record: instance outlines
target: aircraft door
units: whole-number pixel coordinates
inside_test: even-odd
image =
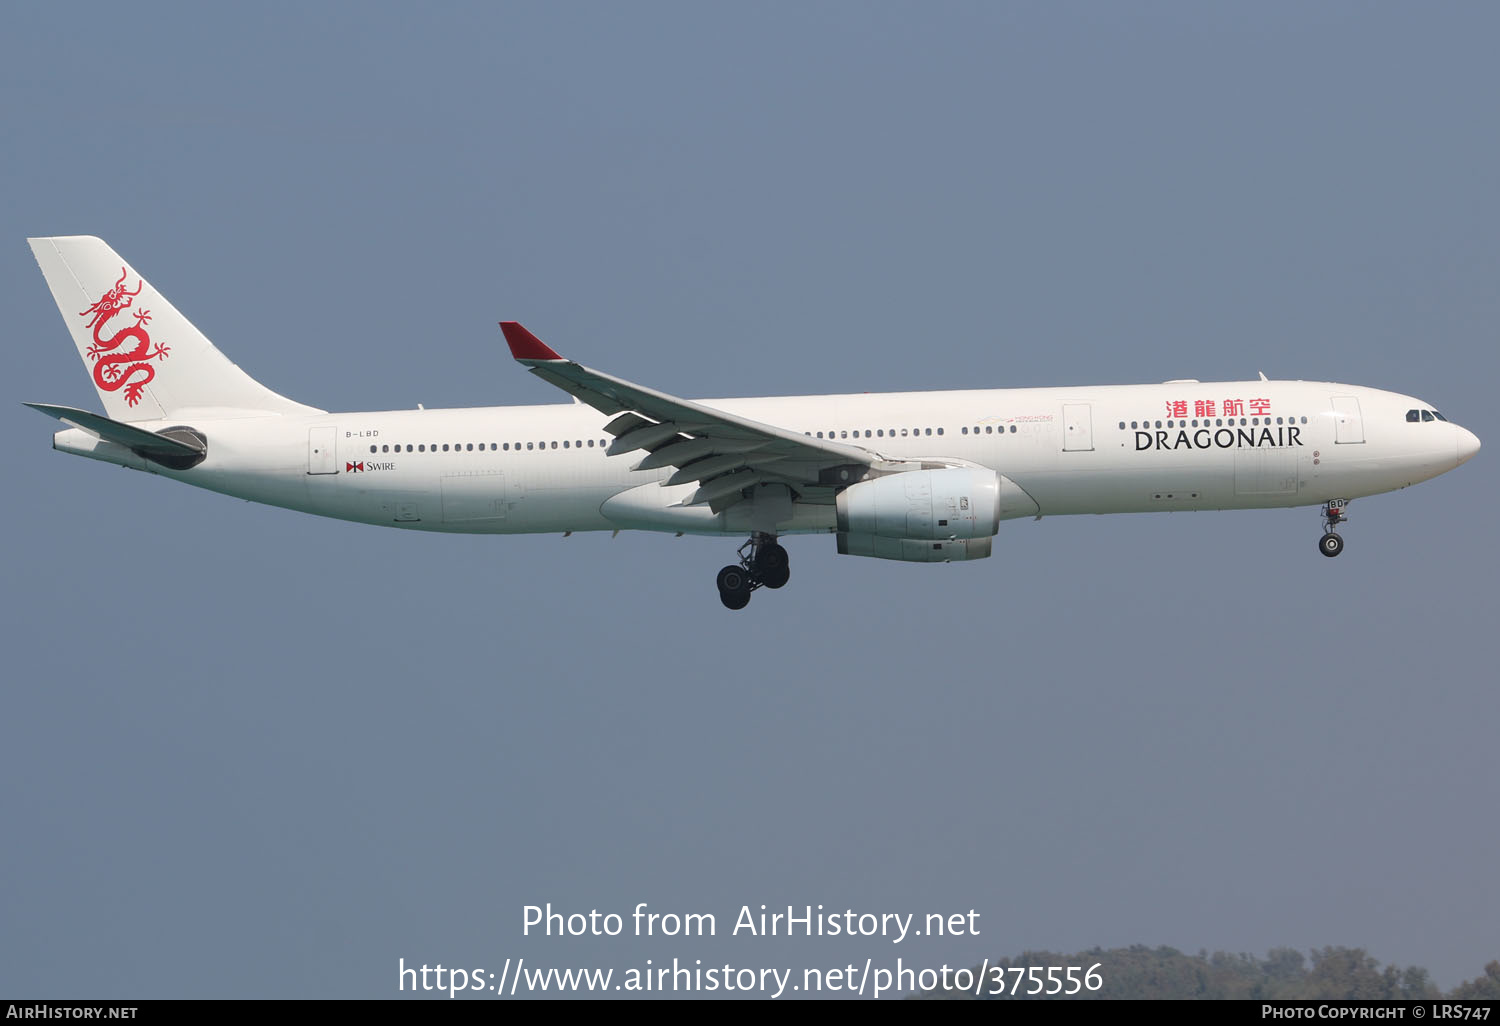
[[[1091,405],[1086,403],[1075,403],[1063,405],[1064,433],[1064,451],[1090,451],[1094,449],[1092,438]]]
[[[1365,442],[1360,406],[1357,397],[1349,396],[1333,396],[1332,402],[1335,418],[1336,435],[1335,440],[1336,444],[1356,444]]]
[[[314,427],[309,429],[308,454],[308,475],[333,474],[338,473],[335,455],[335,427]]]

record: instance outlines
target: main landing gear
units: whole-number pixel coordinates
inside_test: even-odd
[[[1319,551],[1326,557],[1336,557],[1344,550],[1344,540],[1336,531],[1338,526],[1348,520],[1345,511],[1347,504],[1344,500],[1331,500],[1323,507],[1324,531],[1319,543]]]
[[[789,560],[786,550],[778,544],[774,535],[756,531],[738,551],[739,564],[726,566],[718,574],[717,585],[722,603],[731,610],[743,609],[749,602],[752,591],[762,586],[774,589],[784,586],[789,580]]]

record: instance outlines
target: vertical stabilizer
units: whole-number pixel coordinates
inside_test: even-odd
[[[172,419],[188,413],[229,416],[262,413],[319,413],[263,387],[217,350],[205,336],[102,240],[88,235],[28,240],[109,417],[124,422]]]

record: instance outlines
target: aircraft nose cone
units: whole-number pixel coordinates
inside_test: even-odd
[[[1460,427],[1457,429],[1456,444],[1456,462],[1461,465],[1473,456],[1479,451],[1481,444],[1477,436],[1467,429]]]

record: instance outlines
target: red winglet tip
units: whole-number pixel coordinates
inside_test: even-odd
[[[514,358],[518,360],[562,360],[563,358],[516,321],[501,321],[500,326]]]

